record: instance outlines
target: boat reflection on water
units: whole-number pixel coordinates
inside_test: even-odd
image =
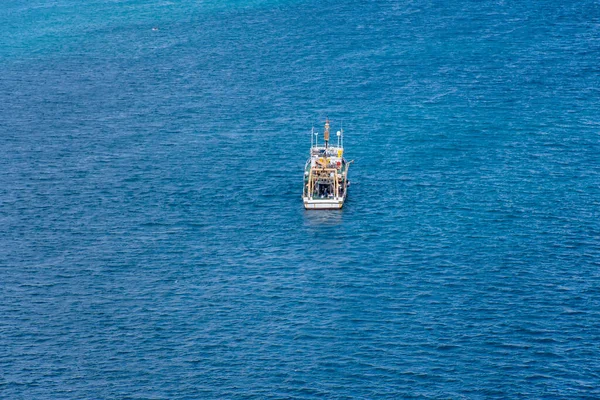
[[[327,212],[304,212],[304,217],[305,225],[311,227],[336,226],[343,224],[343,216],[344,212],[340,209],[337,210],[330,210]]]

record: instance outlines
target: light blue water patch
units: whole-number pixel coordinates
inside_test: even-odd
[[[8,2],[0,11],[2,39],[0,72],[0,398],[599,398],[600,216],[600,66],[600,10],[594,1],[567,4],[545,1],[530,4],[457,2],[318,2],[312,0],[293,2],[28,2]],[[301,201],[303,169],[313,124],[319,132],[328,116],[335,131],[344,123],[347,159],[351,159],[349,198],[340,212],[305,212]]]
[[[160,1],[150,2],[133,0],[125,1],[105,1],[101,0],[88,2],[84,5],[76,1],[61,0],[34,4],[17,1],[9,1],[0,12],[3,22],[0,28],[3,43],[0,53],[6,57],[29,58],[39,56],[88,52],[90,47],[97,47],[107,42],[119,46],[124,30],[142,30],[140,31],[167,29],[178,23],[185,22],[190,25],[194,19],[202,16],[263,9],[270,7],[276,7],[286,3],[280,0],[242,0],[225,2],[221,1]]]

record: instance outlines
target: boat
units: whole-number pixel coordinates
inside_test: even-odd
[[[310,154],[305,166],[304,173],[303,203],[305,209],[342,209],[347,196],[347,190],[349,185],[348,176],[348,170],[352,161],[348,162],[344,159],[343,136],[343,129],[337,130],[337,147],[329,146],[330,132],[330,122],[327,117],[324,128],[324,145],[319,147],[318,140],[318,133],[312,130]]]

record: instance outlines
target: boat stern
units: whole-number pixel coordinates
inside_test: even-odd
[[[344,202],[344,198],[322,199],[312,199],[305,197],[303,199],[304,204],[304,208],[308,210],[316,210],[323,209],[321,210],[330,209],[341,209]]]

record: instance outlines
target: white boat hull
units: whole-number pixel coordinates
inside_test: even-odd
[[[343,205],[345,198],[323,199],[312,199],[304,197],[304,205],[305,209],[341,209]]]

